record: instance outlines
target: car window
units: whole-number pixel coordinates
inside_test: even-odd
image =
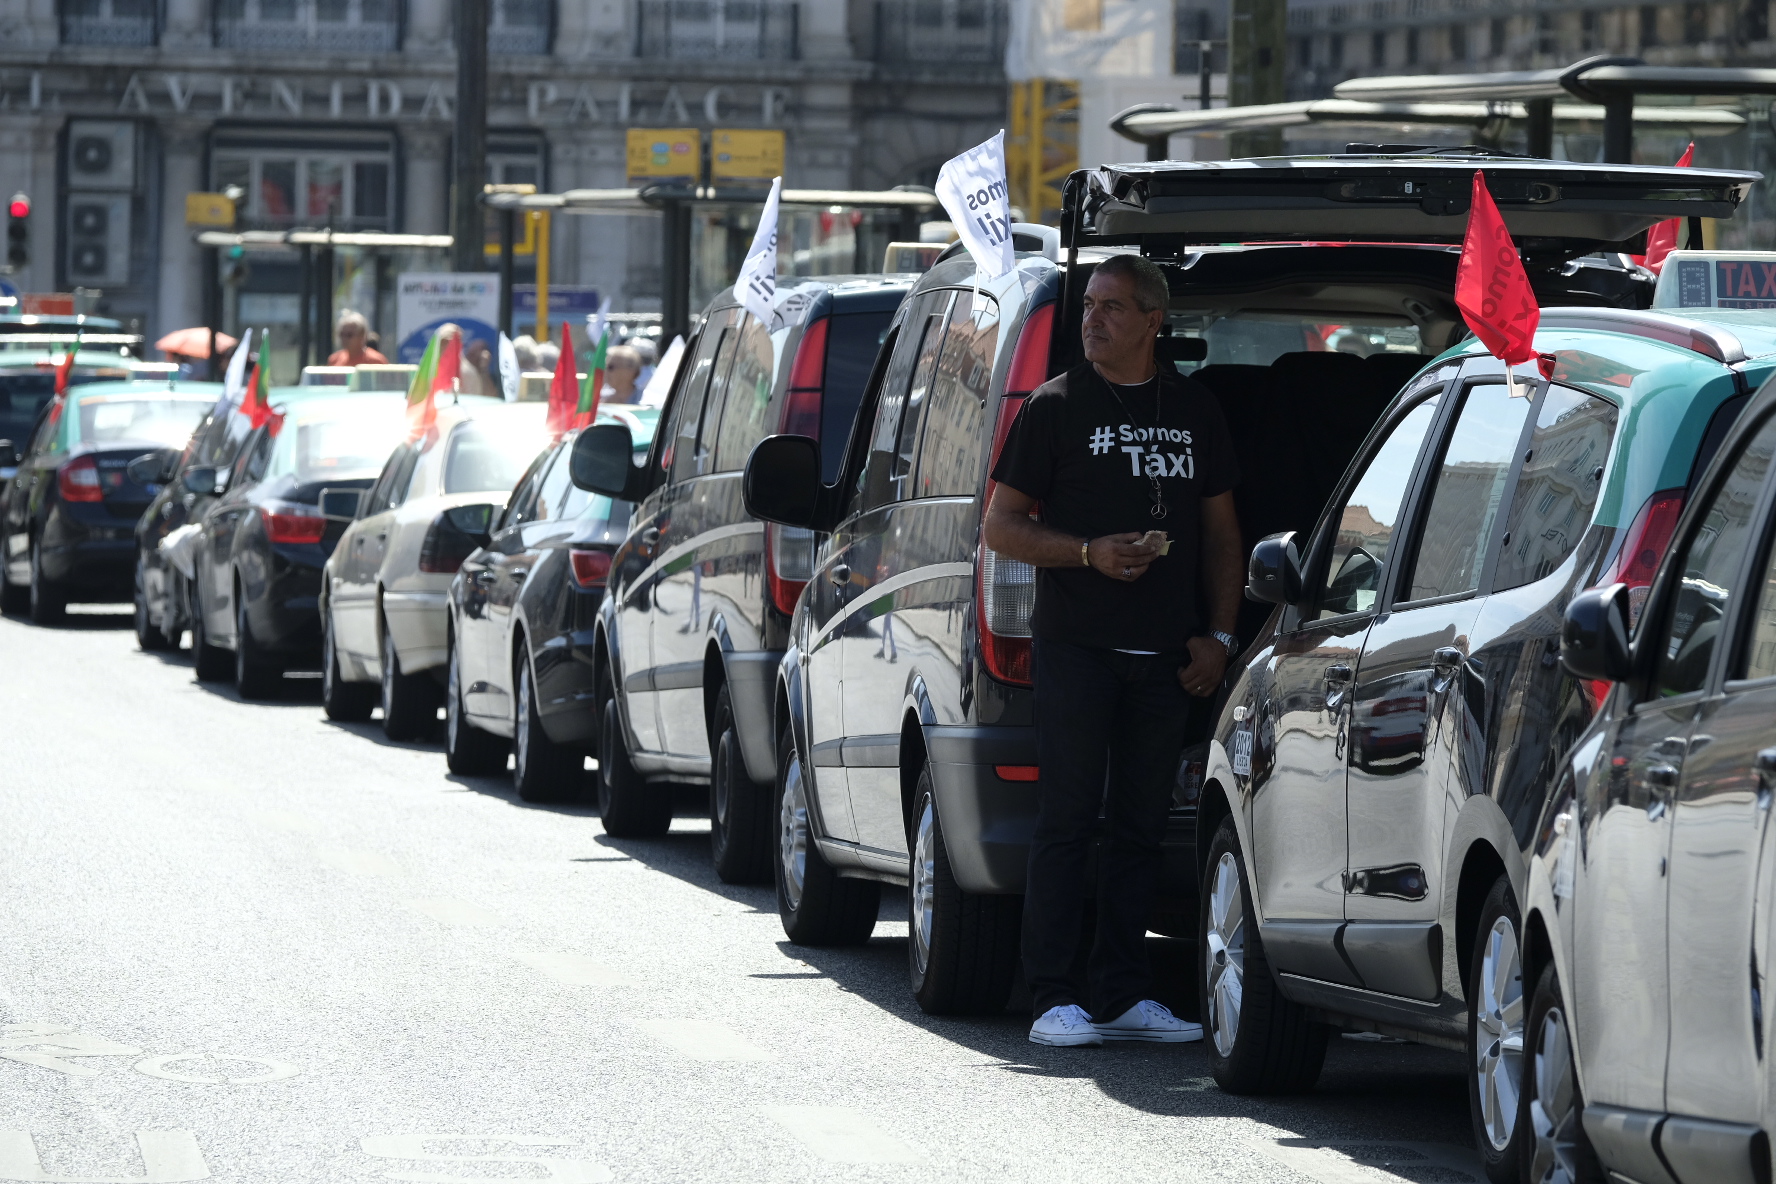
[[[52,452],[55,448],[60,420],[60,415],[54,411],[55,403],[46,404],[46,410],[39,421],[28,450],[32,454],[44,454]]]
[[[380,513],[389,508],[394,487],[410,457],[412,445],[402,444],[391,452],[366,502],[363,513],[366,517]]]
[[[529,520],[534,511],[534,504],[541,480],[556,449],[546,449],[537,456],[517,483],[497,526],[496,532]]]
[[[1758,600],[1744,637],[1731,678],[1755,680],[1776,677],[1776,547],[1772,547],[1772,537],[1776,532],[1776,514],[1767,515],[1763,530],[1764,561],[1758,587]]]
[[[562,458],[570,451],[564,447],[558,453],[540,481],[533,509],[525,517],[524,521],[544,521],[563,518],[570,490],[574,489],[570,479],[570,464]]]
[[[269,432],[262,428],[256,430],[248,438],[234,465],[229,484],[230,489],[243,488],[259,482],[264,478],[272,449],[272,440]]]
[[[1369,610],[1375,605],[1381,576],[1421,450],[1442,396],[1435,395],[1411,409],[1395,426],[1365,466],[1363,474],[1344,503],[1334,511],[1336,526],[1324,579],[1318,595],[1318,619]]]
[[[716,335],[708,367],[698,366],[683,390],[673,413],[669,475],[673,482],[685,480],[704,471],[704,442],[698,437],[701,426],[709,419],[708,408],[719,408],[725,373],[732,359],[738,330],[722,327]],[[715,326],[704,329],[707,335]]]
[[[842,313],[828,318],[827,352],[822,384],[820,437],[823,482],[829,485],[836,481],[843,465],[848,442],[867,383],[892,322],[892,309],[878,312]]]
[[[1776,417],[1771,418],[1749,437],[1722,482],[1693,521],[1695,533],[1687,540],[1676,565],[1679,583],[1670,599],[1658,640],[1658,666],[1654,684],[1658,695],[1671,696],[1702,689],[1716,640],[1727,615],[1741,563],[1753,540],[1754,512],[1776,451]]]
[[[917,362],[924,354],[927,330],[936,334],[953,295],[949,289],[924,293],[913,300],[902,323],[875,402],[874,414],[868,432],[868,450],[858,480],[858,489],[851,508],[853,512],[874,507],[894,499],[893,472],[902,411]],[[935,316],[938,326],[931,324]]]
[[[1532,402],[1529,397],[1514,396],[1504,382],[1470,386],[1434,476],[1410,577],[1401,598],[1409,601],[1476,592],[1506,486]]]
[[[977,491],[983,459],[984,404],[989,389],[998,338],[999,318],[997,302],[989,295],[963,292],[955,300],[929,395],[919,447],[914,497],[971,496]]]
[[[682,367],[682,377],[664,409],[658,429],[661,448],[659,461],[662,476],[670,476],[676,452],[674,445],[678,434],[678,426],[687,407],[695,407],[700,415],[701,401],[707,388],[726,313],[711,314],[690,348],[688,356]]]
[[[500,430],[472,420],[459,425],[451,436],[444,465],[443,485],[445,494],[488,491],[493,492],[510,490],[536,455],[543,438],[528,422],[521,430]]]
[[[207,397],[167,393],[147,398],[136,395],[98,395],[78,400],[75,430],[79,442],[93,444],[145,441],[168,446],[183,446],[214,402]]]
[[[909,496],[908,479],[912,473],[924,410],[937,376],[938,363],[944,344],[944,316],[940,313],[933,313],[925,318],[921,344],[901,406],[891,471],[897,499]]]
[[[727,472],[741,470],[754,447],[767,433],[776,366],[776,353],[788,336],[787,330],[779,332],[776,343],[764,324],[755,318],[748,318],[736,341],[732,363],[726,374],[719,430],[716,434],[712,472]],[[715,404],[713,398],[705,415],[706,424],[714,422]],[[705,436],[711,433],[706,425]]]
[[[1498,591],[1540,580],[1558,568],[1580,541],[1592,521],[1617,420],[1618,409],[1607,400],[1559,386],[1550,386],[1540,409],[1524,463],[1509,501],[1502,546],[1492,587]]]

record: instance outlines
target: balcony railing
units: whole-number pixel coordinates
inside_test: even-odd
[[[800,4],[767,0],[637,0],[636,56],[644,59],[785,61],[799,58]]]
[[[877,0],[874,13],[873,59],[881,63],[943,65],[974,64],[997,67],[1003,64],[1009,23],[1009,0]]]
[[[265,51],[390,52],[400,48],[402,7],[399,0],[216,0],[214,11],[214,44],[221,48]]]
[[[114,46],[150,46],[156,44],[158,33],[158,5],[156,0],[62,0],[59,9],[61,43],[71,45]]]
[[[493,55],[544,55],[550,52],[555,20],[555,3],[551,0],[493,0],[490,11],[488,50]]]

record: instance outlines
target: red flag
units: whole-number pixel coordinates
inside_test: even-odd
[[[55,372],[54,392],[58,396],[64,395],[71,381],[71,375],[80,342],[78,332],[76,340],[66,351]]]
[[[550,432],[558,435],[569,430],[578,407],[580,398],[577,369],[571,336],[570,323],[564,320],[561,338],[561,351],[551,384],[546,425]]]
[[[260,335],[259,357],[250,364],[245,391],[240,409],[242,413],[248,415],[251,427],[257,428],[266,423],[273,414],[269,400],[270,389],[269,374],[269,332]]]
[[[1536,358],[1534,335],[1539,324],[1539,308],[1513,241],[1480,171],[1475,171],[1470,214],[1456,277],[1456,302],[1467,324],[1492,354],[1512,366]]]
[[[1676,248],[1681,228],[1681,219],[1673,218],[1658,223],[1648,231],[1646,255],[1635,258],[1655,274],[1660,272],[1668,255]],[[1692,167],[1693,161],[1694,145],[1692,140],[1676,163],[1676,167],[1685,168]]]

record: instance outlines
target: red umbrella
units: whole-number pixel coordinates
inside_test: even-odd
[[[155,348],[166,353],[201,359],[209,359],[211,331],[203,327],[194,327],[174,331],[160,338],[155,344]],[[219,351],[232,350],[237,343],[237,338],[217,331],[214,340]]]

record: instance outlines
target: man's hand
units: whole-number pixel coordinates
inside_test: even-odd
[[[1189,639],[1187,644],[1192,659],[1189,665],[1179,669],[1178,676],[1181,685],[1190,695],[1209,698],[1219,688],[1226,669],[1228,658],[1226,647],[1214,637],[1197,636]]]
[[[1144,536],[1137,531],[1103,536],[1090,540],[1088,555],[1092,567],[1103,575],[1122,582],[1131,582],[1144,573],[1160,552],[1157,546],[1142,545],[1139,540]]]

